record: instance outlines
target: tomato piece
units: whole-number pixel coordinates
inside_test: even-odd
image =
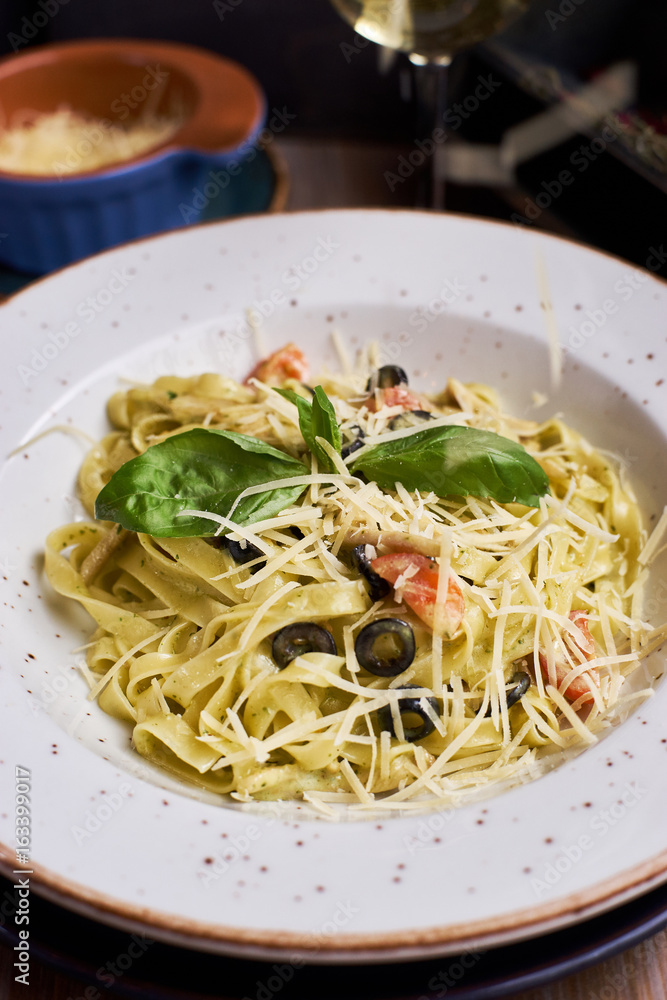
[[[378,390],[369,396],[365,403],[365,407],[371,412],[377,412],[382,406],[393,407],[401,406],[403,410],[422,410],[431,408],[422,399],[400,385]]]
[[[436,563],[431,559],[415,553],[406,552],[387,554],[372,560],[370,565],[375,573],[394,586],[398,580],[401,598],[421,620],[433,630],[434,626],[439,575]],[[465,613],[465,604],[462,592],[453,573],[450,574],[444,608],[443,621],[446,636],[451,638],[457,630]]]
[[[588,615],[582,610],[570,611],[569,618],[579,630],[582,636],[576,638],[567,633],[567,641],[574,645],[584,656],[588,661],[595,656],[595,643],[588,627]],[[594,699],[585,676],[581,675],[570,682],[563,694],[568,700],[573,701],[583,698],[582,705],[592,703]],[[571,669],[570,665],[560,660],[556,660],[555,665],[556,686],[560,689],[565,678]],[[539,656],[541,671],[546,681],[550,682],[547,658],[544,653],[540,651]],[[587,672],[595,682],[599,682],[599,674],[596,668],[592,668]]]
[[[246,378],[244,384],[248,384],[250,379],[254,378],[271,385],[279,385],[289,378],[295,379],[299,381],[306,381],[309,376],[309,366],[303,353],[294,343],[290,342],[276,351],[267,358],[259,362]]]
[[[579,630],[582,636],[575,638],[568,635],[569,640],[576,645],[579,650],[585,655],[587,659],[591,659],[595,654],[595,643],[588,627],[588,615],[582,610],[570,611],[569,618]]]

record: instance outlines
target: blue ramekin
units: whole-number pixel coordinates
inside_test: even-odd
[[[266,102],[258,83],[243,67],[203,50],[177,44],[124,40],[85,40],[38,48],[0,61],[0,102],[11,120],[11,109],[53,110],[65,103],[77,110],[98,116],[110,106],[124,111],[141,87],[135,82],[148,67],[159,66],[164,79],[176,79],[190,106],[184,122],[167,142],[141,155],[103,169],[56,178],[0,173],[0,261],[30,274],[42,274],[119,243],[198,221],[209,200],[209,192],[220,190],[240,169],[243,162],[254,153],[266,114]],[[109,95],[117,92],[119,97],[109,101]]]

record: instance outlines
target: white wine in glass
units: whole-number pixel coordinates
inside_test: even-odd
[[[448,68],[455,54],[499,32],[529,7],[531,0],[331,0],[332,4],[357,33],[382,46],[407,53],[416,67],[415,84],[417,99],[417,139],[424,139],[436,129],[442,130],[445,119]],[[423,184],[419,204],[437,210],[444,207],[444,185],[438,171],[437,157],[433,155],[428,176],[422,177]]]
[[[389,48],[406,52],[417,64],[447,62],[458,52],[473,45],[498,32],[528,7],[530,0],[332,0],[334,7],[354,27],[355,31],[372,41]]]

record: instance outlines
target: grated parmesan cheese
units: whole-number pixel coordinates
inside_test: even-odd
[[[184,119],[182,115],[159,116],[149,111],[121,126],[108,120],[87,116],[66,107],[62,107],[55,111],[32,115],[28,121],[24,112],[22,121],[4,127],[0,132],[0,169],[7,172],[35,176],[52,176],[60,177],[88,172],[119,163],[145,153],[167,141],[180,127]]]

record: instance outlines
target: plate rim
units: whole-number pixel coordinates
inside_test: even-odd
[[[251,957],[281,958],[295,953],[307,955],[312,964],[324,964],[329,961],[351,964],[364,962],[399,961],[456,954],[482,946],[489,949],[539,936],[583,922],[643,895],[667,882],[667,848],[653,859],[617,875],[614,879],[600,882],[586,890],[571,893],[559,900],[505,914],[503,931],[494,930],[494,917],[460,924],[438,925],[410,930],[411,944],[405,945],[406,930],[353,934],[340,933],[328,938],[320,934],[262,928],[252,929],[200,922],[121,901],[71,880],[64,879],[38,864],[31,865],[30,873],[44,897],[82,914],[115,926],[136,930],[150,930],[166,943],[186,942],[185,947],[224,954],[241,952]],[[29,870],[14,867],[5,845],[0,842],[0,874],[7,878]],[[272,945],[266,945],[266,933],[271,933]]]
[[[435,212],[425,209],[387,206],[307,208],[292,210],[279,206],[262,213],[251,213],[220,219],[207,220],[190,225],[173,227],[154,234],[125,241],[41,275],[36,275],[29,283],[5,296],[0,302],[0,312],[6,306],[12,305],[17,297],[29,292],[38,285],[73,269],[102,259],[127,247],[149,244],[182,233],[242,223],[246,220],[278,219],[304,216],[377,214],[462,220],[479,224],[497,226],[512,232],[523,232],[527,236],[536,235],[541,239],[572,245],[601,257],[640,271],[667,288],[667,278],[643,265],[639,265],[618,254],[603,250],[583,240],[554,233],[537,227],[531,228],[504,220],[450,211]],[[290,191],[288,187],[284,198],[285,202]]]

